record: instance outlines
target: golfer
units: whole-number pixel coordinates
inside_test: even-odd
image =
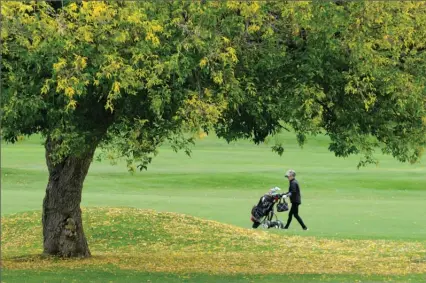
[[[290,209],[288,218],[287,223],[284,228],[284,229],[288,229],[292,220],[293,215],[298,221],[301,226],[302,226],[303,230],[308,230],[307,226],[304,223],[302,219],[299,215],[299,205],[301,205],[301,200],[300,187],[298,181],[295,179],[296,173],[294,170],[291,169],[286,172],[285,177],[288,178],[289,182],[289,190],[287,194],[290,198],[291,204],[291,209]]]

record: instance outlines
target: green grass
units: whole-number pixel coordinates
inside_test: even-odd
[[[281,237],[298,236],[325,239],[389,240],[425,244],[426,230],[424,219],[426,212],[426,159],[417,165],[402,164],[387,156],[380,156],[380,165],[356,169],[359,158],[355,156],[345,159],[336,158],[327,149],[327,137],[319,137],[309,140],[307,145],[302,149],[297,146],[293,136],[284,136],[286,150],[282,157],[272,152],[269,145],[256,146],[246,141],[229,144],[210,136],[198,142],[190,159],[182,153],[175,153],[167,146],[163,147],[146,172],[130,175],[123,164],[112,166],[107,162],[93,162],[84,186],[82,207],[100,206],[141,208],[181,213],[242,227],[250,227],[249,214],[251,208],[269,187],[278,186],[285,190],[288,182],[282,177],[287,168],[295,168],[302,190],[303,202],[299,212],[311,230],[304,232],[295,220],[288,231],[269,231]],[[1,185],[1,205],[2,216],[10,216],[15,213],[35,210],[40,211],[47,180],[47,171],[44,159],[44,150],[39,137],[33,137],[16,145],[2,144]],[[177,274],[129,271],[114,271],[117,275],[114,282],[144,282],[149,279],[153,282],[181,282]],[[404,282],[420,282],[421,275],[406,275],[398,277],[372,276],[352,274],[338,275],[326,274],[327,282],[382,282],[388,279]],[[2,271],[6,282],[13,282],[21,274],[28,274],[30,282],[43,282],[44,278],[72,278],[83,278],[66,269],[55,275],[44,270],[6,270]],[[265,275],[262,279],[252,275],[254,282],[280,281],[285,282],[310,282],[322,275],[294,275]],[[243,275],[235,277],[201,274],[194,277],[187,282],[246,282]],[[106,282],[99,279],[104,271],[93,268],[93,282]],[[285,220],[288,214],[284,213],[280,217]],[[130,281],[122,281],[128,276]]]
[[[286,151],[282,157],[272,153],[268,145],[257,146],[244,142],[228,145],[212,136],[198,142],[190,159],[182,153],[175,153],[165,146],[146,172],[130,175],[123,164],[112,166],[107,162],[94,162],[87,177],[83,192],[82,206],[125,206],[183,213],[244,227],[250,226],[248,217],[251,207],[269,187],[278,186],[285,190],[288,182],[282,177],[286,168],[295,168],[302,188],[303,203],[299,211],[310,228],[309,235],[329,237],[369,239],[403,239],[422,240],[426,238],[426,227],[423,223],[426,212],[426,167],[425,162],[415,165],[401,164],[387,156],[380,156],[381,165],[356,170],[358,156],[340,160],[327,151],[327,139],[321,136],[310,142],[301,150],[290,136],[286,140]],[[40,210],[47,180],[47,171],[44,159],[44,151],[39,139],[33,138],[17,145],[2,145],[2,215],[31,210]],[[288,234],[301,234],[301,228],[294,222]]]
[[[295,282],[300,283],[323,282],[331,283],[354,282],[370,283],[381,282],[396,282],[400,283],[405,282],[421,282],[425,280],[425,276],[420,275],[398,276],[389,276],[385,277],[375,276],[345,275],[325,275],[321,274],[307,275],[223,275],[189,274],[180,275],[167,273],[153,273],[116,270],[77,269],[75,270],[68,270],[60,272],[60,275],[51,272],[41,271],[6,271],[2,274],[9,279],[3,283],[17,282],[24,283],[44,283],[59,282],[68,283],[79,282],[96,283],[112,282],[116,283],[141,282],[163,283],[166,282],[170,283],[181,282],[202,282],[206,283],[231,282],[239,283],[258,282]]]

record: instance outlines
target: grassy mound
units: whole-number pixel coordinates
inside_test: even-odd
[[[287,236],[284,231],[278,234],[273,234],[266,231],[246,229],[175,213],[160,213],[150,210],[123,208],[85,208],[83,212],[85,231],[93,257],[86,259],[63,259],[41,257],[42,243],[41,216],[39,212],[20,213],[2,218],[2,267],[8,270],[52,270],[60,267],[64,269],[93,268],[105,270],[117,269],[145,272],[232,274],[278,274],[291,273],[314,274],[354,274],[401,275],[426,273],[426,242],[410,242],[379,240],[337,240],[317,239],[313,237]]]

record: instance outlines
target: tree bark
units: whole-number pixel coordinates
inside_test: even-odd
[[[95,145],[79,156],[68,156],[61,161],[55,164],[51,157],[55,145],[48,137],[45,144],[46,161],[49,173],[49,178],[43,203],[42,223],[43,225],[43,240],[44,254],[65,257],[88,257],[91,255],[86,238],[84,234],[80,206],[82,193],[83,183],[91,163],[96,147]]]

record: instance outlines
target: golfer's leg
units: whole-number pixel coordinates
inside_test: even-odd
[[[298,213],[299,212],[299,208],[298,210],[299,205],[296,205],[294,215],[297,220],[304,230],[306,227],[306,226],[303,221],[301,217],[300,217]]]
[[[287,223],[285,226],[286,230],[288,228],[292,220],[292,217],[294,208],[292,207],[294,207],[293,203],[289,212]]]

